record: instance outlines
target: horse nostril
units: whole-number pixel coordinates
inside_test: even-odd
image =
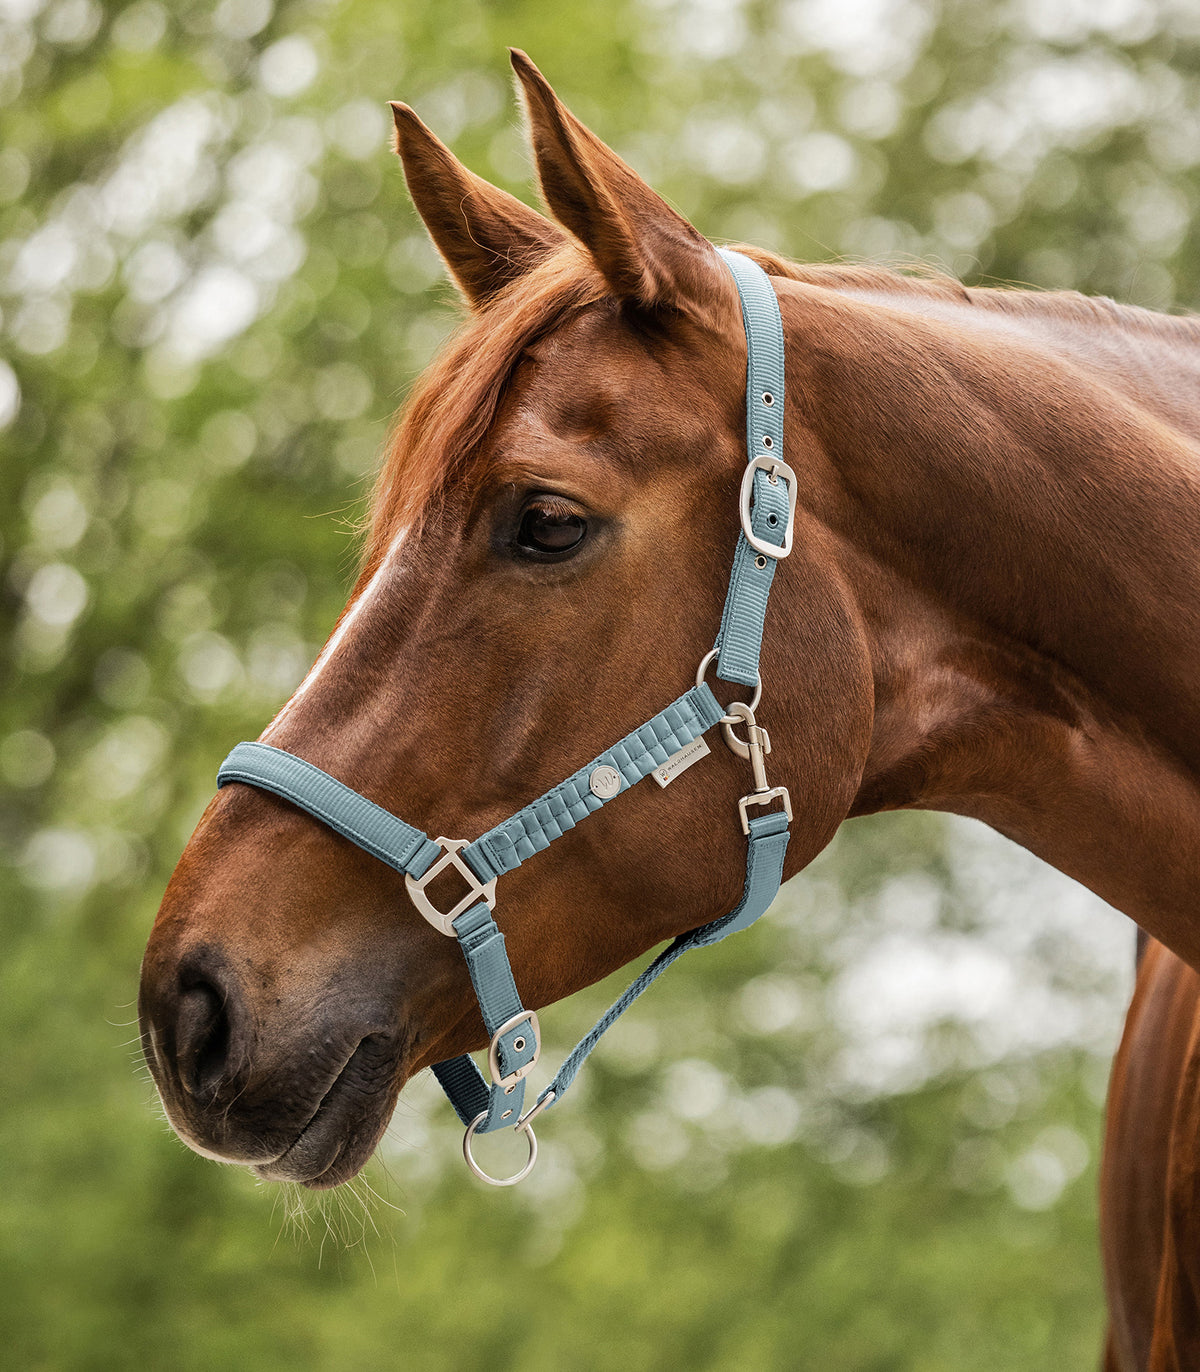
[[[193,983],[180,993],[177,1025],[177,1049],[179,1074],[183,1085],[193,1096],[208,1096],[213,1094],[226,1074],[230,1040],[230,1022],[224,995],[215,987],[203,981]]]

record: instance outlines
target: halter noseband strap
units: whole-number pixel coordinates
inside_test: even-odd
[[[601,1036],[671,963],[688,949],[714,943],[754,922],[770,905],[782,882],[791,808],[787,788],[767,786],[764,763],[771,742],[754,717],[761,691],[759,656],[769,593],[777,562],[790,553],[797,487],[795,474],[783,460],[784,344],[779,305],[766,273],[743,254],[717,249],[732,273],[740,295],[747,342],[747,464],[739,497],[741,528],[716,647],[701,664],[694,687],[572,776],[473,842],[429,837],[302,758],[260,742],[239,743],[218,771],[218,787],[237,781],[280,795],[399,872],[417,909],[439,931],[459,940],[490,1039],[487,1079],[467,1054],[436,1064],[433,1070],[466,1129],[463,1154],[474,1173],[494,1185],[512,1185],[526,1177],[537,1157],[532,1118],[561,1098]],[[640,975],[563,1062],[557,1074],[523,1116],[525,1080],[541,1053],[537,1014],[523,1007],[493,912],[496,880],[652,772],[669,764],[718,722],[731,749],[751,762],[755,788],[739,802],[742,827],[748,839],[747,871],[742,900],[732,912],[674,940]],[[526,1134],[530,1156],[519,1173],[503,1180],[490,1177],[474,1162],[472,1136],[510,1123]],[[451,865],[463,879],[468,891],[450,910],[438,910],[425,892],[430,880]],[[725,714],[703,677],[715,655],[717,676],[754,689],[751,704],[735,703]],[[779,800],[784,808],[750,816],[750,810]],[[748,736],[744,743],[732,730],[744,724]]]

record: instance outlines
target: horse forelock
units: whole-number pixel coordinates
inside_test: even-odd
[[[368,515],[363,575],[370,576],[401,530],[419,524],[432,502],[453,480],[478,464],[506,386],[526,350],[607,294],[604,282],[581,251],[571,246],[533,268],[462,324],[420,377],[394,423]]]

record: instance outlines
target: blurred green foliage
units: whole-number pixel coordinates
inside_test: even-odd
[[[1103,1326],[1094,1225],[1095,1158],[1104,1073],[1128,984],[1132,944],[1118,916],[974,827],[913,815],[850,826],[757,931],[679,970],[620,1028],[551,1130],[540,1172],[518,1195],[482,1193],[456,1162],[457,1134],[426,1081],[407,1091],[380,1158],[356,1190],[318,1204],[193,1157],[160,1124],[132,1036],[138,959],[162,887],[232,742],[255,735],[311,662],[353,579],[356,524],[391,411],[454,321],[455,307],[387,149],[386,98],[406,98],[475,170],[528,197],[529,167],[508,86],[505,44],[525,47],[576,110],[712,237],[757,241],[797,256],[934,260],[965,278],[1072,286],[1162,308],[1197,303],[1200,257],[1191,238],[1200,163],[1200,17],[1185,0],[615,0],[570,8],[531,0],[202,0],[0,0],[0,540],[5,688],[0,703],[0,1093],[0,1355],[9,1367],[56,1369],[663,1368],[1056,1369],[1094,1364]],[[611,984],[546,1016],[559,1048],[592,1020]]]

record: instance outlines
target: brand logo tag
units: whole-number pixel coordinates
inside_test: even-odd
[[[711,751],[703,736],[699,736],[669,758],[667,762],[656,768],[651,774],[660,787],[664,788],[695,762],[708,755]]]

